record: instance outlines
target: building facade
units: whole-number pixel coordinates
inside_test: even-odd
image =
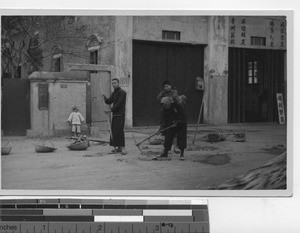
[[[276,93],[282,93],[286,98],[286,42],[287,38],[286,29],[286,17],[282,16],[76,16],[74,22],[65,29],[64,36],[44,43],[44,62],[43,71],[50,72],[63,72],[75,70],[87,71],[86,122],[92,125],[95,106],[92,101],[101,101],[100,96],[93,96],[98,91],[92,86],[103,85],[109,89],[110,78],[119,77],[123,89],[127,92],[126,115],[126,126],[137,126],[158,125],[160,106],[156,101],[156,95],[160,92],[162,81],[169,80],[174,88],[178,90],[179,94],[184,94],[188,97],[186,107],[190,123],[196,123],[198,118],[201,104],[203,101],[203,110],[200,122],[216,125],[230,123],[257,122],[274,122],[278,121]],[[102,73],[104,66],[110,66],[109,78],[104,78],[106,83],[97,80],[95,73]],[[90,64],[92,68],[87,68],[86,64]]]

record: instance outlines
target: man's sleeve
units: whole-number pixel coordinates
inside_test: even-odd
[[[111,109],[112,112],[114,113],[119,111],[122,107],[122,106],[126,104],[126,92],[124,91],[120,91],[117,102],[115,103]]]
[[[164,91],[161,91],[158,95],[156,99],[157,101],[157,102],[161,103],[161,99],[163,98]]]
[[[109,105],[112,104],[113,100],[113,94],[108,98],[104,99],[105,103]]]

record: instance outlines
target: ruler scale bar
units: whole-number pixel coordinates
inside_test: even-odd
[[[86,233],[90,232],[105,233],[118,233],[116,232],[124,233],[140,232],[142,233],[151,232],[168,233],[166,232],[179,233],[183,232],[186,233],[209,233],[209,222],[193,223],[188,223],[182,222],[174,223],[148,222],[150,223],[120,222],[110,222],[88,223],[61,222],[24,222],[20,223],[12,222],[0,222],[0,233],[23,233],[27,232],[31,233],[35,232],[48,233],[69,233],[67,232],[75,233],[79,233],[83,232]]]
[[[34,199],[0,199],[0,233],[103,233],[209,233],[209,219],[207,201],[201,200],[141,200],[127,199],[123,200],[119,199],[78,199],[66,198],[62,199],[50,198]]]

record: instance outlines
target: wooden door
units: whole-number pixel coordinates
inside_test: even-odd
[[[245,92],[245,122],[264,122],[268,121],[267,104],[267,97],[266,93],[267,91],[266,87],[264,83],[265,82],[264,63],[264,50],[247,50],[246,53],[246,59]]]
[[[228,88],[228,118],[230,123],[257,122],[271,122],[278,121],[276,93],[286,93],[284,82],[284,63],[285,51],[281,50],[246,49],[234,48],[229,48],[229,65]]]
[[[107,129],[107,116],[104,111],[107,107],[103,100],[102,94],[101,90],[108,97],[110,96],[111,92],[111,81],[110,73],[107,71],[99,71],[96,73],[91,73],[90,75],[91,91],[91,126],[94,127],[99,127],[100,130]]]
[[[204,45],[198,45],[152,42],[134,40],[133,45],[133,122],[134,126],[158,125],[160,120],[160,105],[156,101],[156,97],[161,90],[161,84],[164,80],[168,80],[171,82],[173,89],[177,89],[179,93],[187,96],[186,112],[187,112],[189,123],[196,123],[203,95],[203,91],[195,90],[195,77],[203,77],[203,71]]]

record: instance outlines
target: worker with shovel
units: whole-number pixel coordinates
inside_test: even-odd
[[[187,145],[187,117],[185,112],[184,105],[181,101],[173,101],[173,99],[169,97],[164,97],[161,99],[161,103],[164,109],[163,114],[164,125],[167,127],[172,125],[175,123],[174,127],[172,127],[167,130],[166,131],[164,145],[164,150],[162,154],[157,158],[168,158],[168,153],[171,149],[174,138],[177,134],[177,143],[180,150],[180,159],[184,161],[184,150]],[[183,100],[185,99],[185,96],[178,97]]]
[[[115,78],[113,79],[112,80],[112,85],[114,90],[110,97],[108,98],[104,95],[103,95],[105,103],[109,105],[113,104],[112,105],[108,111],[108,112],[112,112],[113,116],[112,119],[111,132],[112,134],[110,138],[110,146],[113,146],[115,149],[111,152],[114,153],[120,153],[124,155],[128,153],[126,152],[125,147],[125,139],[124,132],[125,116],[126,94],[126,92],[122,89],[121,88],[119,84],[119,79]]]

